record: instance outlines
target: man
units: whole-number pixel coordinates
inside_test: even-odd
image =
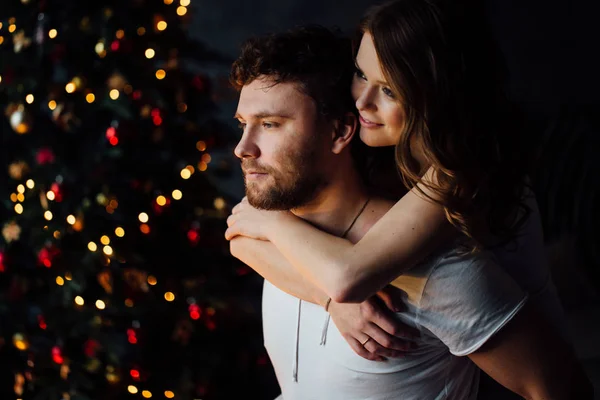
[[[552,331],[530,321],[535,317],[528,311],[526,294],[485,253],[461,255],[450,245],[393,282],[405,291],[406,310],[396,317],[418,331],[421,336],[413,338],[418,347],[401,358],[378,362],[359,357],[356,353],[368,343],[349,340],[341,334],[334,314],[336,303],[329,310],[337,326],[328,325],[327,296],[291,267],[283,274],[270,266],[289,264],[270,243],[235,237],[231,243],[232,254],[251,266],[266,278],[263,294],[263,326],[265,343],[285,399],[474,399],[477,395],[479,367],[503,385],[526,398],[539,399],[590,398],[587,389],[589,384],[569,349]],[[357,242],[393,204],[372,194],[365,188],[350,151],[356,126],[349,95],[351,54],[342,40],[323,28],[308,27],[247,41],[232,69],[232,81],[241,94],[236,115],[244,134],[234,152],[242,161],[248,200],[253,207],[276,210],[288,210],[323,230]]]

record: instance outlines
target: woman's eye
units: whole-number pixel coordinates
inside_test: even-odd
[[[386,87],[385,87],[383,88],[382,89],[383,93],[387,96],[391,98],[393,98],[395,97],[391,89]]]
[[[355,74],[359,79],[366,80],[366,77],[365,76],[360,69],[356,68],[355,73]]]

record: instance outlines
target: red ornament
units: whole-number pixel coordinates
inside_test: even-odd
[[[156,108],[154,108],[151,112],[151,114],[153,122],[156,126],[160,126],[161,125],[163,121],[162,118],[160,114],[160,110]]]
[[[194,229],[190,229],[187,234],[188,239],[192,245],[196,245],[199,241],[200,239],[200,235],[198,231]]]
[[[191,304],[188,309],[190,314],[190,317],[195,320],[198,320],[201,316],[201,311],[200,307],[196,304]]]
[[[139,380],[140,378],[140,373],[139,371],[135,369],[131,369],[130,374],[134,380]]]
[[[137,342],[137,339],[135,330],[131,328],[128,328],[127,331],[128,339],[129,343],[134,344],[138,343]]]
[[[63,194],[61,188],[59,184],[55,182],[51,185],[51,189],[50,190],[55,194],[55,198],[54,201],[59,202],[61,202],[63,199]]]
[[[42,148],[37,152],[36,156],[36,160],[39,165],[52,164],[55,160],[55,156],[53,152],[50,148]]]
[[[115,127],[112,127],[112,126],[108,128],[107,127],[106,134],[107,139],[109,139],[116,136],[116,131]]]
[[[212,320],[211,322],[210,320],[206,322],[206,326],[208,330],[212,331],[216,329],[216,325]]]
[[[84,352],[86,356],[91,358],[95,356],[100,346],[99,342],[93,339],[89,339],[85,342],[84,347]]]
[[[58,364],[62,364],[64,363],[64,359],[62,356],[60,348],[58,346],[54,346],[52,349],[52,358],[54,362]]]
[[[47,246],[43,248],[42,248],[38,254],[38,262],[48,268],[50,268],[54,259],[61,252],[56,247],[52,246]]]
[[[39,327],[44,330],[47,328],[47,324],[46,324],[44,319],[42,315],[41,314],[37,316]]]

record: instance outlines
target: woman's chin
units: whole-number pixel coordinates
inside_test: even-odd
[[[362,142],[366,145],[370,147],[380,147],[395,146],[397,143],[391,143],[385,136],[380,134],[376,134],[372,132],[368,132],[367,129],[360,129],[360,138]]]

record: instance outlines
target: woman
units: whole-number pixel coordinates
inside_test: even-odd
[[[503,93],[504,86],[497,69],[498,62],[483,34],[483,27],[475,25],[482,20],[463,15],[473,7],[459,8],[455,2],[436,2],[425,0],[399,0],[373,8],[361,24],[356,58],[357,70],[351,87],[360,118],[360,138],[366,145],[376,147],[395,146],[395,160],[403,182],[411,190],[356,244],[315,229],[290,213],[255,210],[245,200],[233,209],[226,237],[230,239],[238,235],[272,242],[291,264],[338,303],[364,301],[417,263],[439,245],[458,236],[469,239],[467,252],[489,247],[506,270],[559,331],[565,331],[561,307],[553,288],[544,258],[541,228],[535,200],[526,183],[525,148],[517,113]],[[369,334],[357,333],[356,339],[361,343],[370,338]],[[373,337],[367,346],[377,348]]]

